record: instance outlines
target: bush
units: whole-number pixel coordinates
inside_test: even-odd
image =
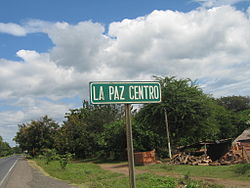
[[[28,159],[33,159],[33,157],[29,154],[25,154],[25,158]]]
[[[67,154],[61,155],[59,155],[59,161],[61,169],[63,169],[64,170],[69,162],[72,158],[72,154],[68,153]]]
[[[50,161],[55,160],[57,157],[56,150],[54,149],[45,149],[43,155],[45,159],[45,164],[48,165]]]

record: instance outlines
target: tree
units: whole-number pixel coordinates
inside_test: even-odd
[[[5,143],[0,135],[0,157],[6,156],[9,155],[13,153],[12,149],[6,141]]]
[[[115,121],[119,119],[121,110],[119,105],[90,105],[85,101],[82,108],[69,110],[71,111],[65,115],[67,119],[63,124],[58,133],[56,144],[57,150],[62,154],[69,152],[75,155],[75,157],[80,158],[94,157],[98,155],[102,151],[103,147],[100,143],[100,138],[105,130],[105,125]]]
[[[21,125],[17,126],[19,127],[17,134],[14,139],[19,145],[20,147],[23,151],[27,150],[27,151],[30,155],[35,156],[38,154],[42,153],[43,150],[47,148],[51,149],[54,147],[55,141],[54,143],[56,133],[59,127],[59,126],[55,121],[51,119],[47,116],[45,116],[41,118],[42,119],[36,121],[34,120],[29,123],[25,123]]]
[[[193,82],[189,79],[182,79],[178,80],[173,77],[156,77],[160,82],[162,90],[162,103],[158,104],[145,104],[135,117],[135,128],[134,132],[135,138],[135,149],[156,149],[159,155],[165,155],[167,150],[166,134],[164,112],[164,108],[167,110],[170,132],[171,141],[173,146],[177,146],[190,144],[201,141],[208,140],[214,140],[231,135],[231,133],[227,135],[220,135],[221,131],[228,126],[231,127],[229,131],[233,132],[231,119],[227,120],[226,118],[230,116],[229,112],[223,107],[218,105],[212,97],[206,94]]]
[[[127,155],[126,150],[126,137],[125,122],[121,120],[118,120],[114,121],[104,125],[104,131],[99,134],[98,137],[98,145],[100,146],[101,156],[109,159],[114,159],[123,160],[125,159]]]
[[[234,112],[238,112],[250,109],[250,97],[248,96],[229,96],[225,97],[222,97],[218,99],[217,100],[219,104],[225,107],[225,108]]]

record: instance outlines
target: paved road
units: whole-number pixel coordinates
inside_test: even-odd
[[[31,167],[29,164],[23,157],[19,156],[14,156],[9,158],[1,159],[0,162],[0,182],[3,182],[0,184],[0,188],[75,188],[75,186],[70,185],[63,181],[59,180],[46,176],[42,173],[36,168]]]
[[[16,155],[14,156],[3,158],[0,159],[0,188],[1,188],[1,187],[8,177],[14,167],[19,159],[22,157],[18,155]]]

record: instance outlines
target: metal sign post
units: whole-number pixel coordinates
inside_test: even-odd
[[[131,105],[129,104],[125,104],[125,108],[126,126],[127,144],[128,161],[129,169],[129,174],[130,188],[136,188],[135,171],[134,159],[133,144],[132,132],[131,119]]]
[[[168,141],[167,139],[168,144],[169,156],[170,159],[172,159],[172,155],[170,141],[169,129],[168,122],[167,113],[166,108],[164,108],[165,120],[167,135],[167,137]]]

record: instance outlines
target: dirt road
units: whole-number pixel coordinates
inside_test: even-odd
[[[2,188],[75,188],[75,186],[70,185],[63,181],[58,180],[44,175],[36,168],[31,167],[26,160],[22,159],[19,159],[17,163],[1,187]]]
[[[248,181],[241,181],[225,179],[218,178],[202,177],[191,177],[191,179],[202,181],[205,181],[210,183],[223,185],[228,188],[250,188],[250,182]],[[109,170],[117,173],[121,173],[127,175],[128,175],[128,168],[127,164],[99,164],[100,167],[106,170]],[[169,176],[177,178],[181,178],[182,176],[177,174],[160,172],[155,172],[155,174],[162,176]],[[149,172],[146,170],[136,170],[136,174],[139,174]]]

